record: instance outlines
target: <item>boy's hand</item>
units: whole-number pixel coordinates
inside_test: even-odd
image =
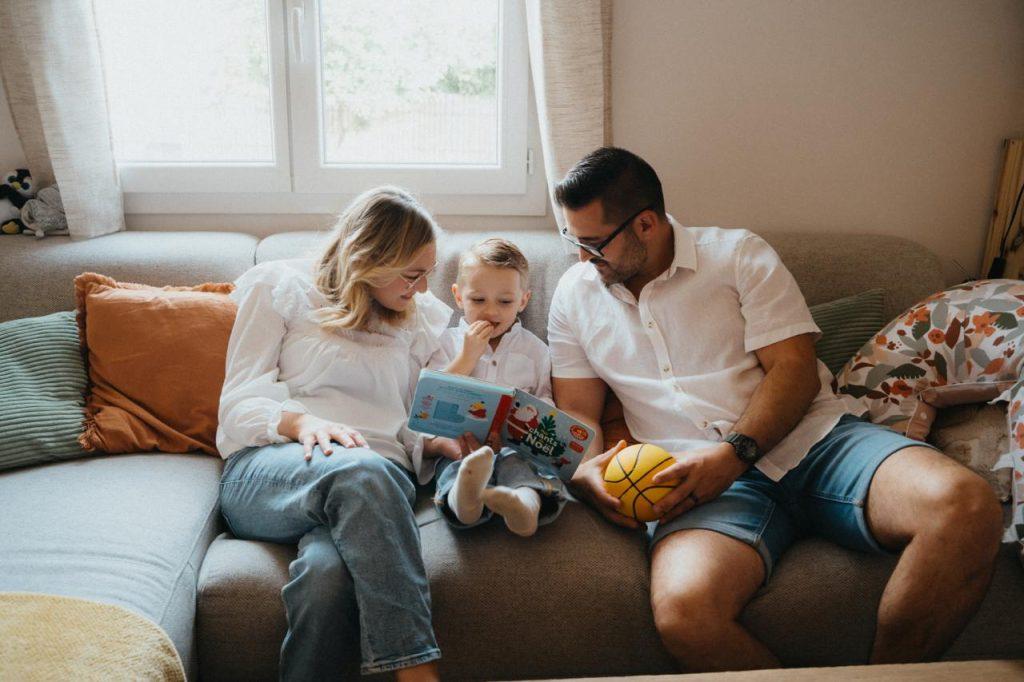
[[[464,334],[463,355],[475,364],[484,353],[489,343],[490,337],[494,330],[494,326],[490,323],[485,321],[478,321],[471,324]]]

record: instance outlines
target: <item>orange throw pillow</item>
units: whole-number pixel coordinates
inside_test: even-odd
[[[193,287],[159,287],[119,282],[99,274],[85,273],[74,278],[80,341],[88,370],[89,386],[86,398],[86,425],[79,441],[85,450],[112,453],[159,451],[177,453],[196,451],[217,455],[215,444],[219,398],[224,378],[226,351],[237,308],[229,296],[234,284],[204,284]]]

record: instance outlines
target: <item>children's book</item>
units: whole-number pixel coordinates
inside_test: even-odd
[[[473,378],[423,368],[420,374],[412,404],[409,426],[412,430],[443,437],[456,438],[469,431],[483,444],[491,432],[499,432],[501,443],[536,461],[549,463],[563,480],[568,481],[574,473],[595,435],[594,430],[544,401],[524,391]]]

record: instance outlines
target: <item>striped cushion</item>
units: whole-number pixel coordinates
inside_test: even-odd
[[[815,322],[822,331],[822,335],[816,344],[816,354],[829,369],[834,376],[843,366],[887,321],[884,315],[884,293],[882,289],[872,289],[855,295],[816,305],[809,308]]]
[[[84,456],[84,452],[78,443],[83,426],[86,375],[79,345],[77,326],[72,312],[59,312],[47,316],[0,322],[0,469],[5,469]]]

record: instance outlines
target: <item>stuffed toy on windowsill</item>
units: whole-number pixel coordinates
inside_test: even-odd
[[[6,174],[3,182],[0,186],[0,234],[19,234],[25,228],[21,218],[21,211],[27,201],[35,195],[35,184],[27,169],[17,169]]]
[[[35,198],[27,200],[21,210],[21,218],[24,228],[24,233],[33,235],[39,240],[47,235],[65,235],[69,234],[67,222],[58,186],[54,185],[39,190]]]

